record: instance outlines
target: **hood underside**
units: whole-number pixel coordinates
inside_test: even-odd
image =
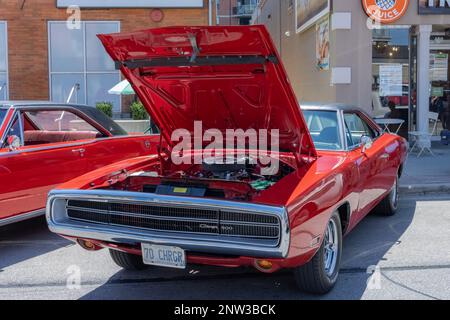
[[[270,133],[279,130],[279,150],[314,156],[316,152],[293,91],[274,45],[264,26],[228,27],[173,27],[99,36],[107,51],[128,80],[167,141],[170,141],[172,133],[177,129],[184,129],[194,133],[194,121],[201,121],[203,132],[209,129],[219,129],[224,135],[227,129],[257,130],[266,129],[269,135],[268,143],[270,148]]]

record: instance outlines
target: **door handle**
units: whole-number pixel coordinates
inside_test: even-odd
[[[387,153],[386,153],[380,156],[382,157],[379,158],[384,159],[389,159],[390,155]]]
[[[81,149],[73,149],[72,152],[75,153],[79,153],[82,158],[84,155],[85,149],[83,148],[79,148]]]

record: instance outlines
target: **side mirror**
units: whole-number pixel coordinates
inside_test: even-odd
[[[15,135],[10,135],[12,136],[8,136],[7,140],[8,148],[9,146],[9,151],[15,151],[21,146],[21,142],[19,137]]]
[[[373,141],[369,136],[365,135],[364,134],[361,138],[362,153],[364,153],[369,149],[372,147]]]

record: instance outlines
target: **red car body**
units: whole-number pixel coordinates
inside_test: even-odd
[[[68,105],[45,102],[1,102],[0,135],[1,139],[0,152],[0,216],[0,226],[44,214],[48,192],[60,184],[68,181],[85,173],[118,161],[132,157],[147,155],[156,152],[157,136],[130,136],[121,128],[94,108],[83,106]],[[84,124],[90,130],[54,130],[55,123],[41,123],[53,130],[45,130],[39,127],[40,123],[33,122],[27,114],[38,115],[48,115],[44,119],[48,120],[50,115],[63,115],[63,119],[72,117],[72,121]],[[14,133],[20,140],[20,144],[13,149],[8,146],[8,138],[14,130],[13,123],[20,113],[20,121]]]
[[[307,120],[301,112],[278,55],[264,26],[246,27],[176,27],[100,36],[105,47],[134,89],[161,130],[164,143],[156,155],[129,159],[91,172],[64,184],[50,193],[47,209],[47,219],[51,230],[63,236],[77,241],[87,249],[96,250],[104,247],[138,256],[142,255],[141,243],[150,243],[181,247],[186,253],[186,262],[222,266],[254,266],[264,272],[273,272],[281,268],[297,268],[311,261],[321,247],[330,218],[337,212],[340,216],[343,234],[347,233],[366,215],[395,189],[406,154],[406,141],[399,136],[383,133],[377,125],[359,109],[337,105],[306,106]],[[269,153],[280,161],[280,169],[269,187],[259,191],[252,187],[252,181],[209,177],[191,174],[200,168],[173,164],[169,158],[174,145],[170,137],[178,127],[194,132],[194,121],[203,121],[203,130],[216,128],[221,132],[231,129],[279,129],[279,151]],[[246,221],[245,228],[250,228],[249,233],[258,231],[252,228],[248,213],[254,210],[262,227],[267,227],[266,216],[277,217],[279,234],[275,244],[261,236],[254,239],[229,227],[222,229],[224,222],[215,229],[213,225],[202,226],[217,231],[213,236],[199,229],[190,233],[173,217],[182,213],[194,215],[194,211],[175,211],[195,208],[200,213],[210,211],[242,212],[242,216],[234,221]],[[342,144],[333,150],[319,150],[309,122],[318,112],[325,111],[336,117],[336,131]],[[372,144],[347,145],[353,137],[345,137],[344,118],[354,115],[362,120],[373,135]],[[197,187],[201,181],[207,195],[197,196],[158,192],[159,185],[180,186],[185,190]],[[133,216],[138,220],[128,219],[127,214],[144,208],[147,204],[152,206],[151,216],[160,224],[145,227],[143,211]],[[188,158],[204,153],[204,143],[183,154]],[[236,232],[235,237],[227,237],[226,232]],[[160,229],[168,221],[164,228],[181,228],[177,230]]]

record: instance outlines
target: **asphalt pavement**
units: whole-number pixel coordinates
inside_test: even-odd
[[[262,274],[250,268],[239,268],[233,269],[204,266],[190,266],[185,270],[181,270],[153,267],[141,272],[124,272],[112,262],[107,251],[87,252],[76,245],[49,232],[44,217],[0,228],[0,299],[201,299],[352,299],[450,299],[450,195],[441,194],[433,196],[406,195],[402,197],[398,214],[392,218],[369,214],[344,241],[343,264],[339,280],[334,290],[325,296],[306,295],[297,290],[290,272],[284,271],[270,275]]]

